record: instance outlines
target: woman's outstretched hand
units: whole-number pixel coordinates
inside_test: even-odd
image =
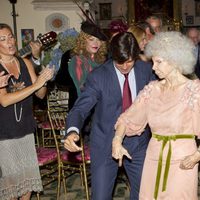
[[[123,156],[127,156],[129,159],[133,159],[132,158],[128,152],[122,145],[121,141],[115,136],[113,139],[112,144],[112,157],[118,160],[119,160],[119,166],[123,166],[122,165]]]

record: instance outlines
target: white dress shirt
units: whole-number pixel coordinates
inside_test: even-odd
[[[133,102],[136,97],[136,84],[135,77],[134,66],[129,73],[128,79],[131,92],[132,100]],[[121,91],[121,95],[123,95],[123,87],[125,79],[124,73],[123,75],[116,67],[113,61],[113,64],[115,68],[116,73],[119,81]],[[78,133],[79,135],[79,131],[80,132],[78,128],[74,127],[71,127],[67,129],[67,133],[74,131]]]
[[[135,77],[134,66],[129,73],[128,77],[129,85],[131,92],[132,100],[133,102],[136,97],[137,92],[136,91],[136,84]],[[120,83],[121,93],[123,96],[123,87],[125,79],[124,73],[123,75],[117,68],[113,62],[115,68],[115,72],[116,71],[119,82]]]

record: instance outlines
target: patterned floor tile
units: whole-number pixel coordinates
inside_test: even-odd
[[[69,178],[66,182],[67,186],[67,196],[65,197],[63,189],[63,186],[61,189],[61,193],[60,200],[85,200],[85,193],[84,189],[81,185],[80,176],[78,175],[73,175],[73,176]],[[129,200],[130,196],[128,185],[126,183],[126,179],[127,178],[123,177],[119,179],[117,179],[117,183],[114,191],[114,195],[113,200]],[[44,190],[43,194],[40,195],[41,200],[56,200],[56,182],[55,182],[50,185],[45,187]],[[36,196],[37,195],[33,194],[31,200],[37,200]],[[199,187],[199,200],[200,200],[200,185]]]

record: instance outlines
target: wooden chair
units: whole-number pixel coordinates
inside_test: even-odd
[[[38,128],[37,135],[42,134],[40,135],[41,145],[38,147],[36,147],[40,171],[41,176],[43,185],[44,187],[52,182],[56,180],[58,180],[57,192],[57,199],[59,199],[60,195],[61,170],[59,156],[59,149],[57,140],[56,136],[52,130],[52,126],[54,130],[56,126],[56,124],[52,125],[49,120],[50,118],[48,114],[48,110],[52,109],[57,110],[67,110],[68,102],[68,92],[66,91],[60,91],[56,88],[52,89],[54,90],[50,90],[48,96],[47,101],[47,105],[46,116],[45,120],[41,121],[38,121]],[[39,200],[40,198],[40,194],[38,192],[37,196]]]
[[[42,147],[55,147],[55,144],[52,132],[51,127],[47,113],[47,110],[49,110],[53,109],[53,110],[57,109],[61,110],[60,109],[68,111],[68,103],[69,95],[68,91],[64,90],[60,90],[56,87],[55,88],[51,88],[47,89],[49,90],[47,98],[47,108],[45,111],[43,111],[44,116],[41,121],[40,119],[37,124],[38,134],[40,137],[40,142]]]
[[[58,164],[58,146],[56,145],[53,147],[40,147],[42,146],[36,147],[36,149],[40,172],[41,177],[43,186],[44,187],[57,180],[58,178],[59,169]],[[37,196],[38,200],[40,199],[40,193],[37,193]],[[58,198],[58,192],[57,190],[57,200]]]
[[[38,161],[40,172],[41,177],[43,186],[44,187],[49,184],[56,180],[57,180],[58,162],[58,156],[57,152],[56,147],[55,145],[50,147],[51,146],[47,146],[41,145],[41,128],[38,126],[35,133],[35,142],[36,150]],[[44,119],[45,117],[46,119],[45,114],[47,115],[47,112],[43,110],[34,110],[34,116],[38,125],[40,125]],[[40,200],[40,193],[37,193],[37,199]]]
[[[86,199],[89,200],[89,193],[88,182],[87,178],[88,174],[87,167],[89,167],[90,161],[89,150],[88,148],[84,146],[84,144],[82,136],[80,138],[80,144],[81,146],[84,150],[79,153],[72,153],[66,150],[63,145],[65,133],[65,126],[67,114],[67,112],[62,110],[63,109],[56,108],[56,110],[50,109],[48,111],[48,115],[52,130],[52,132],[57,141],[56,141],[59,148],[58,153],[58,164],[59,168],[58,179],[58,193],[60,193],[61,183],[63,180],[63,184],[65,195],[67,194],[66,183],[66,178],[74,174],[75,173],[80,173],[82,184],[84,186],[86,194]]]

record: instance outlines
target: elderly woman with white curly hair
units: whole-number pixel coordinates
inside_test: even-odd
[[[193,73],[195,62],[195,57],[193,53],[194,47],[190,40],[178,32],[163,32],[157,34],[148,44],[145,50],[145,54],[153,59],[153,69],[159,78],[159,81],[153,81],[143,89],[135,100],[131,107],[120,116],[115,126],[116,132],[113,141],[113,145],[112,154],[115,159],[119,159],[120,164],[124,155],[132,159],[125,148],[122,145],[124,135],[131,136],[140,135],[148,123],[152,132],[152,137],[149,143],[146,155],[143,171],[140,189],[140,200],[197,200],[198,172],[198,162],[200,159],[200,149],[196,147],[195,136],[200,136],[200,81],[187,79],[187,75]]]

